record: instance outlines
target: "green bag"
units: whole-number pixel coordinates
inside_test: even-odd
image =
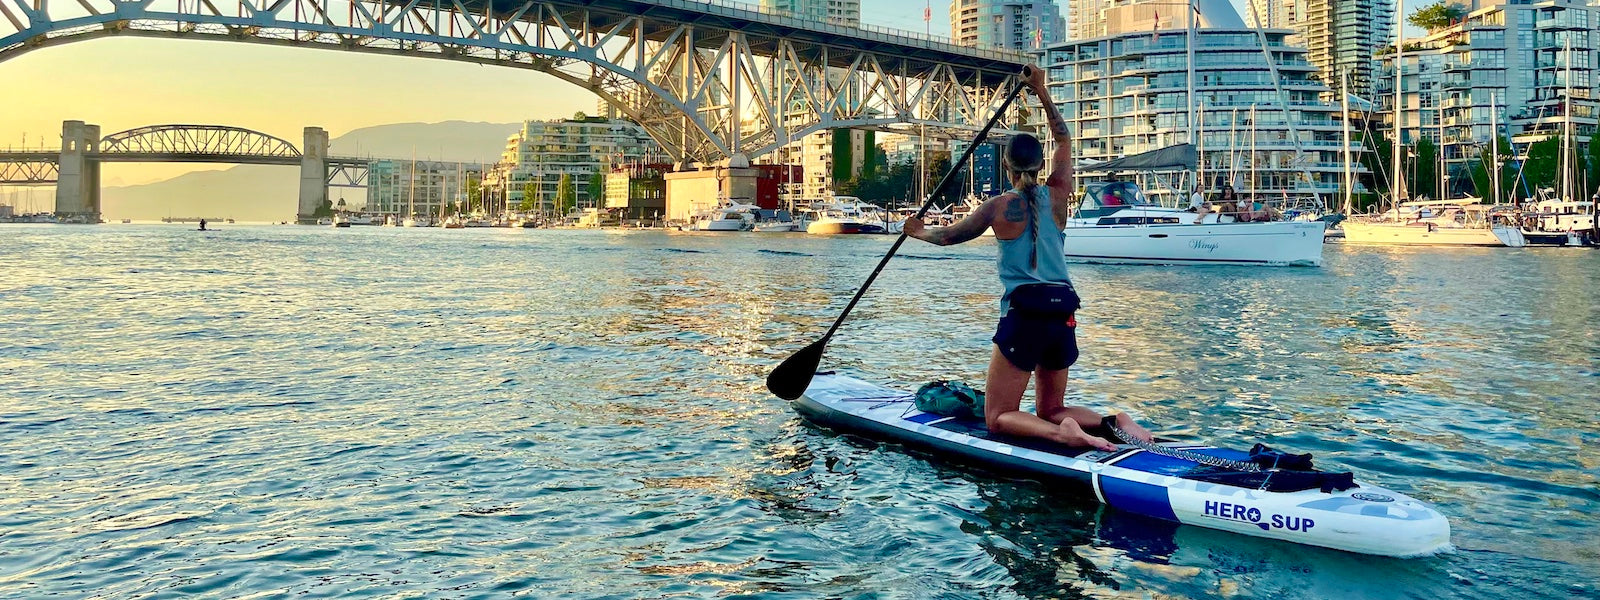
[[[965,418],[984,418],[984,393],[962,382],[940,380],[925,384],[917,390],[914,400],[915,407],[923,412],[945,416]]]

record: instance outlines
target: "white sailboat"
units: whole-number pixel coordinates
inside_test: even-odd
[[[1526,239],[1519,229],[1491,206],[1479,204],[1476,198],[1422,202],[1400,202],[1405,196],[1405,179],[1401,159],[1401,130],[1399,117],[1393,120],[1391,208],[1381,214],[1347,219],[1342,224],[1346,243],[1417,246],[1498,246],[1521,247],[1526,246]],[[1397,36],[1394,61],[1395,79],[1394,111],[1398,112],[1403,103],[1403,79],[1404,53],[1403,36]],[[1396,0],[1396,32],[1403,31],[1403,0]]]
[[[1149,203],[1136,184],[1124,180],[1089,184],[1079,207],[1064,229],[1064,252],[1070,261],[1095,263],[1287,266],[1321,266],[1325,221],[1234,222],[1231,217],[1214,213],[1205,215],[1196,223],[1196,213]]]
[[[1541,194],[1540,199],[1524,206],[1521,231],[1529,244],[1559,246],[1581,246],[1600,245],[1600,221],[1596,215],[1597,203],[1592,199],[1585,201],[1573,192],[1575,178],[1571,144],[1575,134],[1572,117],[1573,109],[1571,90],[1571,39],[1566,44],[1564,104],[1562,127],[1562,144],[1559,171],[1559,191]]]

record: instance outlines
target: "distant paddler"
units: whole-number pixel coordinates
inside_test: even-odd
[[[1063,405],[1069,367],[1078,357],[1075,314],[1080,302],[1068,276],[1062,240],[1072,196],[1071,139],[1066,125],[1051,99],[1043,70],[1027,66],[1023,72],[1029,89],[1039,98],[1045,110],[1056,146],[1051,172],[1043,186],[1036,179],[1045,159],[1039,139],[1026,133],[1013,138],[1004,151],[1004,164],[1014,189],[984,201],[965,218],[949,227],[928,228],[921,219],[912,217],[904,223],[905,235],[939,245],[959,244],[977,238],[991,227],[999,244],[999,275],[1005,291],[1000,300],[1000,317],[986,379],[985,421],[989,432],[1041,438],[1072,446],[1087,446],[1109,451],[1117,449],[1112,442],[1084,431],[1101,424],[1103,417],[1088,408]],[[1141,440],[1150,441],[1152,435],[1125,413],[1118,413],[1115,421],[1124,431]],[[1036,382],[1036,414],[1020,411],[1021,398],[1032,376]]]

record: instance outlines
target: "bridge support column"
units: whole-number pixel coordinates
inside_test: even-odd
[[[61,152],[59,160],[59,174],[56,190],[55,214],[64,221],[75,222],[99,223],[101,214],[100,199],[100,162],[91,156],[99,152],[100,126],[86,124],[82,121],[70,120],[63,123]]]
[[[302,152],[297,221],[302,224],[316,224],[315,212],[327,199],[328,156],[329,140],[328,133],[320,127],[305,127]]]

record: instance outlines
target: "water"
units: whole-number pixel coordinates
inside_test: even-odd
[[[1073,402],[1130,410],[1159,431],[1241,447],[1260,440],[1434,503],[1453,519],[1455,553],[1412,561],[1366,557],[1133,518],[1035,483],[1005,481],[807,426],[761,386],[766,370],[822,332],[893,238],[494,230],[461,231],[231,226],[213,233],[139,225],[90,227],[8,226],[0,235],[0,597],[647,598],[679,597],[794,598],[1235,598],[1556,598],[1600,596],[1600,423],[1599,253],[1585,250],[1405,250],[1328,246],[1323,269],[1073,267],[1088,307],[1080,316],[1083,356],[1073,372]],[[830,346],[826,364],[909,385],[947,376],[981,382],[996,304],[991,241],[950,248],[908,243]]]

